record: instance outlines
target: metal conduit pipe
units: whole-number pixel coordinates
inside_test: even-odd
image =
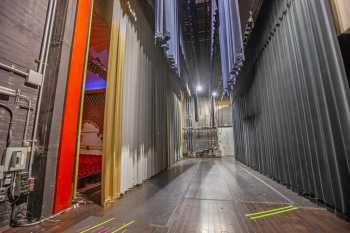
[[[16,99],[16,104],[18,104],[20,103],[20,99],[25,100],[27,103],[27,107],[26,105],[27,110],[27,114],[26,118],[25,127],[23,138],[23,146],[28,146],[27,134],[29,126],[30,116],[31,115],[30,113],[32,109],[32,103],[31,99],[26,96],[22,95],[20,89],[18,89],[16,95],[17,101]]]
[[[49,50],[50,49],[49,45],[51,41],[56,12],[57,2],[57,0],[51,0],[49,4],[44,35],[42,50],[41,54],[39,67],[38,72],[42,74],[43,79],[41,84],[39,88],[39,94],[36,111],[35,116],[34,127],[32,139],[32,146],[29,164],[29,177],[31,177],[32,173],[32,168],[36,146],[38,126],[40,111],[42,99],[43,91],[43,87],[45,79]]]
[[[8,95],[10,96],[14,96],[16,95],[16,91],[12,89],[4,87],[5,86],[0,86],[0,94]]]
[[[29,73],[18,69],[13,65],[7,65],[3,63],[0,62],[0,68],[6,70],[17,74],[25,77],[29,76]]]
[[[26,118],[24,134],[23,139],[23,146],[26,146],[27,142],[27,133],[29,126],[30,116],[30,112],[32,108],[32,102],[29,97],[26,96],[21,94],[21,89],[15,90],[1,86],[0,87],[0,94],[16,97],[16,104],[19,104],[20,99],[22,99],[26,101],[27,102],[27,106],[26,107],[28,110]]]
[[[13,113],[11,109],[7,106],[1,103],[0,102],[0,107],[4,108],[10,115],[9,129],[8,130],[6,142],[6,147],[8,147],[10,145],[12,136],[12,132],[13,118]],[[2,158],[0,162],[1,165],[5,164],[4,163],[4,158]]]
[[[53,7],[55,0],[51,0],[49,3],[47,16],[46,20],[45,25],[44,35],[42,45],[40,57],[39,61],[40,61],[38,69],[38,72],[41,73],[43,72],[44,63],[45,57],[47,53],[48,41],[49,33],[53,11]]]

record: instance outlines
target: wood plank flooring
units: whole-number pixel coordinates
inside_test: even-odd
[[[55,219],[59,222],[47,222],[31,228],[10,229],[7,233],[48,232],[59,232],[76,233],[92,227],[87,233],[111,233],[126,224],[134,221],[131,225],[116,232],[133,233],[279,233],[283,232],[290,233],[350,233],[350,223],[339,218],[330,212],[301,197],[282,186],[235,161],[230,158],[223,159],[210,159],[186,160],[179,163],[174,167],[142,185],[128,192],[125,196],[110,207],[104,209],[94,204],[90,204],[67,212]],[[269,210],[284,207],[290,205],[295,206],[299,209],[254,220],[249,219],[246,214]],[[107,221],[106,224],[98,225]]]

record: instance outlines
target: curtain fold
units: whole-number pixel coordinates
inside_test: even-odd
[[[124,80],[123,71],[125,60],[126,28],[127,25],[126,18],[122,11],[121,4],[124,1],[114,0],[112,22],[111,26],[110,51],[107,77],[106,100],[104,127],[104,139],[102,169],[102,182],[101,201],[104,206],[120,196],[121,159],[122,135],[121,131],[122,127],[123,97],[123,87]]]
[[[168,108],[173,109],[172,113],[179,119],[179,102],[167,102],[169,96],[173,96],[174,91],[169,84],[174,78],[176,74],[170,68],[166,58],[162,49],[155,45],[154,40],[154,32],[150,23],[147,19],[140,2],[136,1],[131,1],[129,6],[137,17],[133,17],[128,11],[125,12],[127,16],[125,20],[126,24],[126,33],[125,60],[123,70],[123,85],[122,130],[122,136],[120,193],[124,193],[135,186],[141,184],[146,180],[158,174],[162,171],[166,169],[181,157],[179,147],[181,142],[178,138],[181,127],[177,120],[168,117]],[[168,149],[169,144],[174,145]]]
[[[167,97],[167,121],[168,153],[168,166],[172,165],[183,158],[183,151],[182,144],[183,146],[182,135],[183,137],[182,128],[182,105],[181,101],[177,96],[177,95],[173,93],[169,93]]]

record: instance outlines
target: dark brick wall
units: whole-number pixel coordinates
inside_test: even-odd
[[[38,65],[37,63],[40,53],[47,7],[47,0],[29,0],[25,1],[19,0],[2,0],[0,4],[0,62],[10,65],[14,65],[25,72],[31,69],[36,70]],[[32,102],[36,103],[38,90],[34,87],[26,86],[24,78],[15,74],[0,69],[0,85],[8,88],[21,90],[22,94],[31,98]],[[27,109],[14,108],[14,98],[0,98],[0,103],[7,105],[15,110],[12,140],[12,146],[20,146],[22,142],[26,117]],[[1,121],[0,126],[0,144],[4,145],[4,140],[6,140],[8,125],[8,121]],[[28,133],[29,137],[32,133],[34,114],[32,114]],[[5,117],[9,113],[0,108],[0,118]]]
[[[24,71],[33,70],[37,70],[40,54],[47,8],[48,0],[1,0],[0,5],[0,62],[9,65],[14,65],[19,69]],[[13,123],[12,140],[10,146],[21,146],[23,140],[27,109],[20,108],[16,106],[13,97],[8,98],[4,96],[0,96],[0,104],[7,106],[13,111]],[[38,89],[34,87],[25,84],[25,78],[10,72],[0,69],[0,86],[16,90],[20,89],[23,95],[28,96],[36,107]],[[0,105],[0,159],[2,159],[6,145],[6,139],[8,134],[10,115],[8,111]],[[9,220],[9,203],[0,203],[0,228],[8,224]],[[27,133],[28,139],[32,136],[35,109],[33,109],[30,120],[29,129]]]

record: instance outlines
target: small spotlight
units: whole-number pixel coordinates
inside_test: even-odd
[[[201,92],[203,89],[204,88],[200,85],[199,84],[196,88],[197,93],[198,92]]]
[[[218,94],[215,90],[212,94],[213,97],[217,97],[218,95]]]

